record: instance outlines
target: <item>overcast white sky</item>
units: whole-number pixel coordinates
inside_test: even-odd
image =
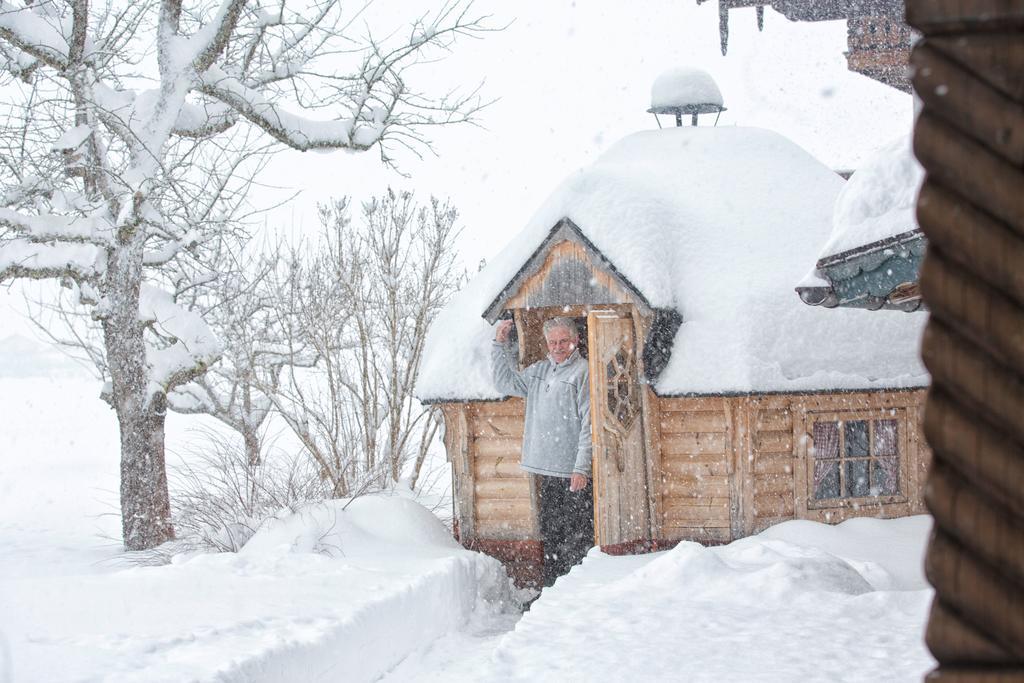
[[[433,132],[434,152],[421,161],[408,154],[398,157],[406,179],[381,166],[377,155],[282,153],[262,180],[268,184],[302,190],[299,200],[268,215],[269,223],[295,230],[315,229],[315,203],[348,193],[360,199],[391,185],[450,198],[460,209],[465,230],[461,255],[473,270],[479,259],[494,256],[565,175],[588,163],[624,135],[657,126],[648,113],[651,82],[661,71],[674,66],[695,66],[709,71],[718,82],[728,109],[718,124],[768,127],[785,134],[833,168],[853,168],[894,137],[910,129],[913,105],[910,96],[845,70],[846,23],[793,24],[767,9],[764,33],[757,33],[753,8],[731,11],[730,53],[723,59],[719,47],[717,3],[696,4],[695,0],[646,0],[642,4],[613,0],[525,0],[513,3],[496,0],[477,0],[476,9],[493,16],[492,25],[511,24],[503,31],[460,43],[451,58],[413,73],[410,84],[425,91],[482,82],[484,98],[500,98],[481,115],[481,128],[465,126]],[[20,313],[20,288],[0,289],[0,339],[11,333],[32,334]],[[423,0],[386,0],[375,10],[393,24],[401,17],[423,11]]]

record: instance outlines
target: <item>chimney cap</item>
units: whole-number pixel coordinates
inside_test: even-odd
[[[646,111],[656,114],[690,114],[719,113],[725,109],[721,92],[714,80],[709,73],[701,69],[686,67],[676,67],[663,72],[655,79],[651,92],[651,107]]]

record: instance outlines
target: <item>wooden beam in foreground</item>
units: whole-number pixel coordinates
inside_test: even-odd
[[[1024,0],[907,0],[907,22],[924,35],[912,53],[913,83],[924,104],[915,129],[915,152],[928,173],[918,202],[918,220],[930,243],[921,277],[921,293],[931,313],[921,352],[933,379],[925,409],[924,432],[935,454],[924,497],[936,521],[926,560],[927,575],[936,591],[925,640],[940,664],[927,681],[1024,681],[1024,67]]]

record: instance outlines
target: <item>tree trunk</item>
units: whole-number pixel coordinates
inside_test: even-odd
[[[241,430],[243,439],[247,462],[250,467],[254,467],[261,464],[261,447],[258,435],[255,431],[243,425]]]
[[[421,434],[419,447],[410,483],[410,488],[415,490],[418,482],[422,467],[440,423],[440,419],[437,414],[438,408],[428,408],[428,415]]]
[[[169,495],[164,450],[164,430],[167,400],[163,391],[150,386],[143,324],[140,318],[140,294],[144,237],[140,232],[125,231],[120,237],[120,244],[108,254],[106,286],[109,311],[103,322],[104,345],[112,384],[109,399],[118,417],[121,440],[121,483],[120,492],[124,547],[131,552],[155,547],[174,538],[170,517]]]
[[[127,550],[143,550],[155,547],[175,537],[170,519],[170,507],[164,445],[164,434],[166,398],[160,393],[147,406],[132,410],[118,410],[121,439],[121,506],[124,543]]]

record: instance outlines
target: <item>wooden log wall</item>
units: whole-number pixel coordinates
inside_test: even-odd
[[[924,390],[828,394],[797,394],[710,398],[659,398],[661,460],[658,497],[662,514],[655,522],[655,536],[660,539],[723,542],[757,533],[774,524],[793,519],[810,519],[834,524],[855,516],[894,517],[924,513],[922,483],[931,458],[921,430]],[[812,419],[821,413],[853,414],[881,418],[895,416],[901,419],[901,495],[879,504],[841,505],[817,508],[808,505],[808,445]]]
[[[661,464],[660,491],[662,519],[655,523],[655,537],[666,540],[692,540],[706,542],[725,542],[731,539],[731,506],[733,499],[733,432],[731,407],[727,398],[673,398],[659,400]]]
[[[936,591],[925,640],[940,665],[927,679],[941,681],[1024,681],[1024,191],[1024,0],[907,0],[907,21],[924,35],[912,53],[913,84],[923,103],[915,130],[915,151],[927,174],[918,202],[918,220],[930,243],[921,274],[921,293],[931,312],[921,351],[933,378],[925,413],[925,433],[936,455],[925,499],[936,520],[925,570]]]
[[[472,492],[471,499],[465,506],[465,512],[473,518],[472,535],[473,539],[520,540],[537,538],[531,500],[532,494],[529,476],[520,469],[520,457],[523,434],[524,401],[514,398],[503,401],[463,404],[467,432],[466,445],[469,460],[458,475],[463,478],[463,485]]]
[[[836,523],[853,516],[893,517],[924,512],[921,488],[931,457],[920,430],[924,390],[823,395],[798,394],[751,397],[651,398],[652,428],[650,447],[661,455],[652,459],[651,482],[652,537],[657,541],[693,540],[708,543],[721,543],[752,534],[785,520],[804,518]],[[453,465],[460,541],[488,552],[519,553],[510,543],[538,541],[535,494],[528,475],[519,468],[525,404],[519,398],[502,401],[446,405],[446,446]],[[865,414],[879,419],[898,414],[905,433],[901,438],[901,498],[884,504],[812,508],[808,503],[808,439],[813,417],[825,411]]]
[[[750,437],[746,445],[748,450],[738,453],[738,459],[747,461],[741,465],[746,479],[745,500],[750,503],[742,506],[744,536],[759,532],[774,524],[795,518],[798,495],[795,476],[799,459],[794,448],[798,438],[794,435],[794,408],[792,398],[768,396],[760,398],[738,401],[738,407],[742,412]]]

